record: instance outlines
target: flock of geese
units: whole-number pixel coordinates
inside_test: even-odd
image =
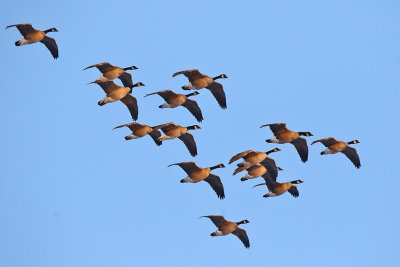
[[[233,173],[235,175],[243,171],[248,172],[241,179],[241,181],[262,177],[265,182],[254,186],[267,185],[268,193],[263,197],[276,197],[288,192],[294,197],[299,197],[299,192],[296,185],[304,182],[300,179],[281,183],[277,181],[278,171],[282,170],[269,155],[281,149],[275,148],[265,152],[249,150],[239,153],[230,159],[229,164],[242,159]],[[225,79],[228,75],[222,74],[213,78],[201,73],[197,69],[175,72],[172,77],[183,74],[190,82],[182,87],[183,90],[197,90],[188,94],[180,94],[167,90],[150,93],[144,96],[158,95],[164,99],[165,103],[161,104],[158,108],[175,108],[181,106],[185,107],[195,118],[199,122],[203,121],[202,111],[196,101],[189,98],[199,94],[198,90],[205,88],[210,91],[222,109],[227,108],[225,91],[221,83],[216,82],[217,79]],[[138,119],[138,106],[136,97],[132,95],[133,88],[144,86],[142,82],[133,83],[131,74],[126,71],[139,69],[135,66],[121,68],[105,62],[86,67],[84,70],[96,67],[102,73],[101,77],[92,82],[100,86],[107,95],[97,103],[101,106],[110,103],[120,101],[128,108],[133,121]],[[154,126],[133,122],[115,127],[114,129],[128,127],[132,133],[125,137],[126,140],[137,139],[149,135],[159,147],[163,141],[177,138],[183,142],[193,158],[197,155],[197,147],[194,137],[189,131],[200,129],[199,125],[181,126],[172,122]],[[203,181],[207,182],[215,192],[219,199],[225,198],[224,187],[219,176],[211,173],[212,170],[225,167],[224,163],[205,168],[197,166],[195,162],[179,162],[168,166],[179,166],[187,174],[187,178],[181,179],[180,183],[197,183]],[[272,132],[273,137],[266,140],[267,143],[283,144],[288,143],[292,144],[297,151],[302,162],[306,162],[308,158],[308,149],[307,140],[301,136],[309,137],[313,135],[309,132],[297,132],[288,129],[285,123],[264,124],[260,127],[269,127]],[[58,31],[54,28],[43,31],[34,29],[31,24],[18,24],[9,26],[5,28],[16,27],[24,38],[14,43],[19,46],[41,42],[48,48],[54,58],[58,59],[58,48],[55,40],[45,34]],[[222,236],[230,234],[236,235],[242,242],[247,249],[251,246],[246,231],[238,226],[250,222],[246,219],[239,222],[231,222],[219,215],[203,216],[209,218],[218,229],[210,236]],[[360,168],[361,164],[356,149],[348,145],[359,143],[357,139],[349,142],[339,141],[332,137],[312,141],[311,145],[320,142],[327,148],[321,152],[321,155],[334,154],[340,152],[349,158],[356,168]],[[118,85],[113,81],[117,78],[122,82],[123,86]]]

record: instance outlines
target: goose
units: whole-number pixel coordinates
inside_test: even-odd
[[[159,147],[163,143],[157,139],[161,136],[161,133],[157,130],[155,130],[151,127],[147,125],[136,123],[138,122],[134,122],[132,123],[124,124],[113,128],[113,130],[116,129],[124,127],[128,127],[132,132],[131,134],[125,137],[125,140],[137,139],[143,137],[149,134],[154,141]]]
[[[237,160],[241,158],[243,158],[243,162],[242,162],[236,165],[239,167],[243,167],[255,165],[259,163],[265,167],[268,171],[268,173],[274,178],[278,177],[277,176],[277,167],[275,161],[271,158],[267,156],[271,153],[280,151],[279,147],[273,149],[266,152],[261,152],[250,150],[245,151],[238,154],[234,156],[230,159],[229,164],[230,164]],[[236,173],[245,169],[239,170],[237,168]]]
[[[226,109],[227,107],[226,102],[226,98],[224,90],[222,84],[215,82],[215,80],[224,78],[228,78],[226,74],[222,74],[213,78],[211,78],[206,75],[202,74],[196,69],[188,70],[173,73],[172,77],[182,74],[186,76],[189,80],[189,84],[182,86],[182,90],[198,90],[204,88],[206,88],[210,90],[214,97],[217,101],[222,109]]]
[[[321,155],[334,154],[341,152],[347,156],[352,162],[356,168],[360,168],[361,166],[360,160],[356,150],[355,148],[349,146],[349,144],[356,144],[360,142],[357,140],[355,140],[348,142],[339,141],[332,137],[321,139],[312,142],[311,145],[312,145],[318,142],[322,142],[321,143],[328,148],[320,153]]]
[[[125,104],[128,108],[131,114],[132,119],[135,121],[138,117],[138,112],[137,99],[130,94],[133,87],[137,87],[144,86],[144,83],[139,82],[129,87],[122,87],[116,84],[112,81],[108,81],[104,82],[95,80],[97,81],[89,83],[95,83],[99,85],[103,90],[106,94],[105,98],[98,102],[98,105],[102,106],[108,103],[114,102],[119,100]]]
[[[220,199],[226,198],[225,197],[223,185],[219,176],[210,173],[210,171],[218,168],[222,168],[226,167],[222,164],[219,164],[215,166],[206,168],[201,168],[197,166],[194,162],[183,162],[179,163],[171,164],[168,167],[176,165],[182,168],[186,172],[188,176],[180,181],[182,183],[197,183],[201,181],[207,182],[212,188]]]
[[[243,170],[247,170],[247,174],[240,179],[241,181],[245,181],[250,179],[254,179],[259,177],[269,172],[267,170],[263,165],[258,164],[256,165],[242,167],[238,167],[233,174],[234,175]],[[277,167],[277,171],[282,171],[283,169],[279,167]]]
[[[229,234],[233,234],[239,238],[244,245],[246,249],[250,247],[249,239],[245,230],[241,228],[237,227],[241,224],[246,224],[250,222],[247,220],[243,220],[239,222],[231,222],[226,220],[223,216],[219,215],[209,215],[207,216],[203,216],[199,217],[201,218],[205,217],[210,219],[218,229],[214,232],[209,235],[214,236],[224,236]]]
[[[15,46],[20,46],[28,44],[32,44],[38,42],[40,42],[44,44],[48,49],[51,53],[55,60],[59,57],[58,52],[58,47],[54,38],[53,38],[46,36],[47,33],[52,32],[57,32],[59,31],[55,28],[51,28],[47,30],[43,31],[38,30],[32,27],[32,24],[16,24],[14,25],[10,25],[6,27],[6,29],[12,27],[18,27],[17,28],[23,37],[21,40],[15,42]]]
[[[265,183],[263,183],[253,186],[253,188],[258,186],[265,185],[267,186],[269,191],[267,194],[266,194],[262,196],[266,198],[269,197],[275,197],[283,194],[288,191],[293,197],[298,198],[299,194],[298,190],[295,184],[299,184],[304,182],[301,180],[295,180],[288,182],[282,183],[276,182],[276,180],[267,175],[263,175],[263,177],[265,181]]]
[[[308,148],[306,139],[299,136],[314,136],[309,132],[296,132],[286,129],[286,123],[275,123],[271,124],[262,125],[260,128],[267,126],[269,126],[274,135],[274,137],[265,141],[268,143],[277,143],[279,144],[290,143],[294,145],[303,163],[308,160]]]
[[[103,81],[111,81],[115,79],[115,78],[119,78],[123,84],[124,87],[129,87],[133,85],[132,78],[131,74],[125,71],[130,70],[134,70],[139,69],[135,66],[134,66],[123,68],[111,65],[109,62],[104,62],[98,64],[92,65],[85,68],[84,70],[95,67],[102,73],[102,76],[96,80],[100,82]]]
[[[189,110],[194,117],[196,118],[198,122],[202,122],[203,118],[201,110],[195,100],[188,99],[188,97],[192,96],[197,95],[200,93],[196,91],[192,93],[186,95],[180,94],[175,93],[170,90],[163,90],[165,91],[160,91],[152,93],[145,95],[145,97],[152,95],[157,94],[163,98],[166,102],[158,107],[161,108],[175,108],[179,106],[182,106]]]
[[[190,153],[193,157],[197,155],[197,147],[193,135],[188,132],[190,130],[194,130],[201,129],[200,126],[196,125],[189,126],[187,127],[183,127],[179,125],[175,125],[175,124],[171,122],[153,127],[154,130],[160,129],[162,130],[164,134],[159,137],[158,140],[161,141],[173,139],[178,138],[184,143]]]

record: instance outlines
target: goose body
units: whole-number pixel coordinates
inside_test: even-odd
[[[117,66],[112,65],[108,62],[104,62],[102,63],[96,64],[86,67],[84,70],[95,67],[102,73],[102,76],[98,79],[95,81],[100,82],[113,81],[114,79],[119,78],[125,87],[129,87],[133,85],[131,73],[130,75],[127,71],[128,70],[132,70],[139,69],[135,66],[133,66],[125,68],[121,68]]]
[[[251,166],[246,169],[247,173],[246,175],[241,178],[241,181],[245,181],[250,179],[254,179],[259,177],[267,173],[268,171],[266,167],[260,164],[256,164]],[[279,167],[277,167],[277,171],[281,171],[282,169]],[[234,175],[238,172],[235,171],[233,175]],[[240,166],[238,169],[241,168]]]
[[[294,197],[298,197],[299,193],[297,188],[294,184],[299,184],[304,182],[300,180],[296,180],[288,182],[282,183],[276,182],[276,180],[267,175],[263,175],[263,177],[265,181],[265,183],[260,184],[253,186],[255,187],[263,185],[267,186],[269,190],[269,192],[262,197],[274,197],[279,196],[287,192],[288,192]]]
[[[147,135],[150,135],[155,143],[159,146],[163,143],[158,139],[161,135],[161,133],[157,130],[155,130],[151,127],[147,125],[136,123],[138,122],[132,122],[134,123],[130,123],[118,126],[112,129],[122,128],[123,127],[128,127],[132,132],[131,134],[125,137],[125,140],[128,140],[141,138]]]

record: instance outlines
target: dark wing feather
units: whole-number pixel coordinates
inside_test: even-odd
[[[21,34],[22,35],[25,37],[28,34],[32,32],[34,32],[37,30],[32,27],[32,24],[14,24],[16,25],[11,25],[6,27],[6,29],[12,27],[17,27],[17,28]]]
[[[149,134],[154,141],[158,146],[162,145],[162,141],[159,141],[158,139],[161,135],[161,133],[157,130],[153,130],[153,131],[149,133]]]
[[[113,128],[114,129],[125,127],[129,127],[130,130],[133,131],[137,129],[138,128],[143,126],[142,124],[135,122],[131,122],[133,123],[130,123],[118,126]]]
[[[107,95],[112,91],[117,89],[120,87],[117,85],[112,81],[107,81],[105,82],[94,82],[92,83],[97,83],[103,90]]]
[[[226,98],[224,90],[222,84],[215,82],[205,87],[210,90],[214,97],[217,101],[222,109],[226,109],[227,107],[226,102]]]
[[[44,37],[40,42],[44,44],[48,49],[51,53],[55,60],[56,59],[57,59],[59,55],[58,54],[58,47],[56,43],[55,39],[47,36],[44,36]]]
[[[243,157],[249,153],[254,151],[252,150],[248,150],[240,153],[239,153],[231,158],[229,162],[229,164],[230,164],[235,161]]]
[[[342,151],[340,151],[344,154],[350,159],[355,166],[356,168],[360,168],[361,166],[360,160],[357,152],[355,148],[348,146]]]
[[[193,135],[189,133],[187,133],[178,137],[185,145],[190,153],[193,157],[197,155],[197,148]]]
[[[124,87],[129,87],[130,89],[133,85],[132,79],[132,75],[131,74],[127,72],[123,72],[118,78],[120,79]]]
[[[172,77],[174,77],[178,75],[183,74],[188,78],[190,82],[197,79],[204,77],[204,75],[200,73],[197,69],[191,69],[193,70],[189,70],[177,72],[172,75]]]
[[[164,131],[168,130],[168,128],[172,127],[176,127],[176,125],[174,123],[170,122],[171,123],[167,123],[159,125],[152,127],[154,130],[161,129],[164,133]]]
[[[210,184],[210,185],[212,188],[216,193],[218,197],[218,198],[222,199],[225,198],[224,190],[223,185],[219,176],[213,174],[209,174],[209,176],[205,179],[203,180],[205,181]]]
[[[218,229],[219,229],[228,222],[223,216],[217,215],[210,215],[206,216],[202,216],[202,217],[206,217],[210,219]]]
[[[188,109],[192,115],[196,118],[198,122],[202,122],[203,120],[203,118],[201,110],[198,105],[196,101],[195,100],[187,99],[186,100],[182,105],[184,107]]]
[[[135,121],[138,119],[138,110],[137,99],[133,96],[131,94],[127,94],[124,98],[121,99],[121,103],[122,102],[126,105],[129,110],[131,114],[132,119]]]
[[[277,167],[275,162],[272,158],[268,157],[266,157],[260,164],[264,166],[267,170],[268,175],[270,176],[272,180],[276,181],[276,178],[278,174]]]
[[[335,138],[331,137],[327,138],[326,138],[313,141],[311,144],[312,145],[318,142],[320,142],[326,147],[328,147],[338,142]]]
[[[262,125],[260,128],[267,126],[269,126],[275,137],[280,131],[285,130],[289,130],[286,127],[286,123],[273,123],[275,124],[270,124]]]
[[[276,181],[272,179],[271,178],[267,173],[265,174],[262,175],[262,176],[264,179],[266,183],[265,183],[268,188],[269,191],[273,191],[274,190],[276,185]]]
[[[299,192],[296,186],[292,185],[289,189],[288,191],[292,196],[297,198],[299,196]]]
[[[84,69],[84,70],[95,67],[99,69],[98,70],[102,73],[104,73],[108,70],[113,68],[115,67],[108,62],[102,62],[104,63],[100,63],[89,66]]]
[[[299,154],[302,161],[302,162],[306,162],[308,159],[308,148],[306,139],[300,137],[296,139],[290,142],[290,143],[294,145],[298,153]]]
[[[180,167],[189,175],[189,173],[193,171],[197,171],[201,169],[193,162],[182,162],[180,163],[170,164],[168,167],[175,165],[176,165]]]
[[[237,236],[242,242],[244,244],[245,248],[249,248],[250,246],[249,240],[246,232],[244,229],[237,227],[239,228],[237,228],[231,233]]]
[[[233,175],[237,175],[236,174],[245,170],[251,167],[249,166],[242,166],[244,167],[240,167],[236,168],[234,172],[233,171]]]
[[[178,95],[170,90],[162,90],[164,91],[153,92],[155,93],[146,94],[145,97],[152,95],[157,94],[162,97],[165,101],[168,101],[171,97],[175,97]]]

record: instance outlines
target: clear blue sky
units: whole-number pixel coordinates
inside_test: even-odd
[[[0,265],[10,267],[202,266],[398,266],[400,234],[398,155],[399,139],[400,3],[396,1],[105,1],[8,1],[0,3],[2,96],[1,106],[0,159]],[[115,103],[100,107],[96,103],[105,96],[97,85],[85,85],[101,76],[96,69],[82,71],[83,67],[106,61],[124,67],[134,65],[140,68],[132,72],[134,82],[142,82],[147,85],[133,90],[139,104],[139,122],[154,125],[172,121],[182,125],[198,124],[185,109],[161,110],[157,107],[164,102],[158,96],[143,98],[146,93],[168,89],[178,91],[188,81],[183,77],[170,77],[176,71],[195,68],[211,76],[227,74],[229,78],[222,81],[227,95],[228,110],[221,110],[208,90],[195,97],[202,109],[205,121],[201,125],[202,129],[194,132],[199,154],[193,159],[179,140],[167,141],[157,148],[149,137],[125,142],[129,129],[110,130],[115,126],[130,122],[130,116],[123,104]],[[248,149],[266,151],[276,146],[263,141],[272,136],[268,128],[259,129],[260,124],[286,122],[290,129],[314,133],[307,141],[331,136],[347,141],[358,139],[361,143],[356,146],[363,166],[358,171],[344,155],[319,156],[322,144],[310,146],[309,161],[304,165],[291,145],[279,145],[282,151],[273,155],[278,165],[284,169],[277,178],[282,181],[300,179],[305,182],[298,186],[301,195],[297,200],[287,194],[277,198],[263,199],[266,187],[250,188],[263,180],[240,182],[241,175],[232,176],[234,165],[214,171],[224,182],[226,199],[220,201],[207,184],[179,184],[185,173],[178,167],[166,168],[171,163],[194,160],[202,167],[225,163],[235,154]],[[4,30],[5,25],[30,22],[38,29],[58,28],[59,32],[48,34],[58,42],[60,58],[56,61],[42,44],[15,47],[13,43],[21,38],[16,28]],[[252,247],[247,251],[235,236],[209,237],[215,228],[211,221],[198,217],[210,214],[220,214],[233,221],[248,219],[250,224],[245,225]]]

